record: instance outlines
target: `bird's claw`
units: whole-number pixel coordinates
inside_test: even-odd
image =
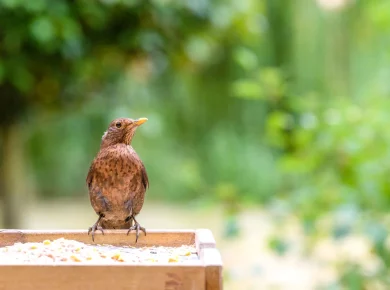
[[[139,236],[139,232],[141,229],[142,233],[143,231],[146,237],[146,231],[144,227],[141,227],[139,223],[133,218],[133,219],[135,223],[134,225],[130,227],[127,233],[128,236],[129,234],[132,230],[136,230],[136,243],[137,243]]]
[[[95,232],[98,230],[101,231],[104,236],[104,231],[102,227],[96,223],[91,227],[89,227],[88,232],[88,236],[91,233],[93,243],[94,241]]]

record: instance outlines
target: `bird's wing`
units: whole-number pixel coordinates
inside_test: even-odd
[[[91,188],[91,187],[93,176],[92,172],[93,173],[94,162],[93,161],[90,167],[86,178],[86,182],[89,189]]]
[[[103,190],[96,181],[94,177],[95,177],[96,170],[95,166],[96,162],[97,159],[95,158],[90,167],[87,176],[86,181],[89,191],[90,198],[91,204],[95,211],[95,212],[99,214],[109,209],[109,202],[106,197],[102,194],[102,190]]]
[[[144,186],[145,189],[149,187],[149,182],[148,177],[145,166],[142,164],[141,170],[142,178],[142,182]]]

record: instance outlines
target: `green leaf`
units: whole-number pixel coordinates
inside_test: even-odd
[[[1,0],[0,3],[0,5],[5,7],[8,8],[15,8],[20,5],[21,1],[17,0]]]
[[[233,94],[237,97],[247,99],[261,99],[263,96],[263,92],[261,87],[260,84],[254,81],[248,80],[240,80],[233,83],[233,88],[232,86]]]
[[[17,66],[19,67],[13,68],[11,81],[21,92],[26,93],[31,89],[34,83],[34,79],[33,75],[29,72],[27,68],[22,66]]]
[[[195,36],[190,38],[186,45],[185,49],[188,56],[191,60],[197,63],[203,63],[209,61],[212,55],[213,49],[213,42],[211,39],[207,39],[202,37]]]
[[[47,9],[47,1],[45,0],[36,0],[32,1],[25,1],[24,4],[23,2],[24,8],[30,12],[40,12],[45,10],[46,7]]]
[[[51,21],[47,16],[41,16],[33,21],[30,25],[30,31],[33,37],[39,42],[44,43],[49,42],[54,39],[55,35],[55,30]]]
[[[234,57],[236,61],[240,66],[246,70],[252,70],[258,67],[258,60],[257,56],[254,51],[251,50],[243,47],[239,47],[234,53]]]
[[[284,255],[289,249],[289,246],[287,241],[283,240],[283,238],[276,236],[274,236],[269,239],[268,244],[269,248],[276,252],[276,253],[280,255]]]

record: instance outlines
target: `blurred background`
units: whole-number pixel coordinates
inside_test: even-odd
[[[0,145],[1,227],[41,229],[86,229],[94,223],[97,217],[90,205],[85,180],[89,165],[99,148],[101,137],[111,120],[117,117],[146,117],[150,120],[137,130],[133,146],[146,164],[151,186],[138,221],[147,228],[211,228],[224,260],[225,289],[390,289],[390,238],[387,230],[390,225],[390,169],[390,0],[239,0],[152,0],[48,1],[0,0]]]

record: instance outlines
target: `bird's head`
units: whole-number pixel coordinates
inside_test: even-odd
[[[147,118],[140,118],[135,120],[128,118],[119,118],[112,121],[109,126],[107,130],[104,134],[102,138],[101,148],[111,146],[119,143],[123,143],[127,145],[130,145],[133,137],[138,126],[139,126],[148,120]]]

